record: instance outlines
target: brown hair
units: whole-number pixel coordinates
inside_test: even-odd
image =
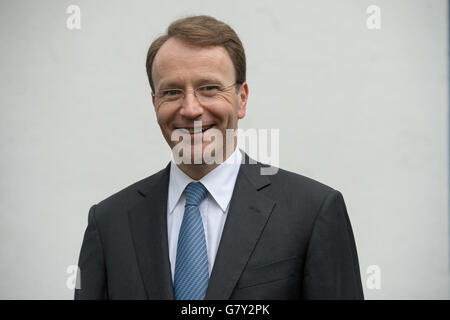
[[[151,88],[154,93],[155,90],[152,78],[152,67],[154,59],[158,51],[165,42],[171,37],[175,37],[189,44],[197,46],[221,46],[225,48],[229,55],[233,63],[236,77],[236,83],[242,84],[246,79],[246,60],[243,46],[239,38],[233,29],[228,25],[209,16],[203,15],[179,19],[171,23],[166,34],[159,37],[153,41],[147,53],[146,66],[147,73]]]

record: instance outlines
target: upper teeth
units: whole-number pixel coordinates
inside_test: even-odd
[[[207,126],[200,128],[201,127],[195,128],[184,128],[184,129],[189,131],[190,134],[196,133],[201,131],[202,132],[203,132],[212,127],[212,125],[208,126]]]

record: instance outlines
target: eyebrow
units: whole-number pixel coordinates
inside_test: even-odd
[[[217,78],[213,77],[205,77],[194,81],[194,87],[203,86],[201,85],[210,84],[218,84],[223,85],[222,81]],[[176,80],[169,80],[166,82],[163,81],[161,85],[159,86],[159,90],[163,89],[180,88],[184,86],[182,83]]]

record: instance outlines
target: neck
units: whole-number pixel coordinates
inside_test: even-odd
[[[182,171],[187,175],[194,180],[199,180],[205,176],[214,169],[224,162],[233,154],[236,149],[236,145],[235,144],[233,151],[228,154],[226,152],[222,153],[224,154],[223,161],[219,163],[213,162],[215,163],[209,164],[205,163],[197,164],[187,164],[181,163],[176,165],[180,168],[181,172]]]
[[[177,165],[180,169],[182,171],[187,175],[194,180],[198,181],[219,165],[220,164],[213,163],[215,164],[197,164],[191,165],[181,164]]]

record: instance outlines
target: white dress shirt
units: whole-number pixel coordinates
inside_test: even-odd
[[[206,188],[208,192],[205,198],[201,203],[199,207],[204,228],[208,256],[209,274],[210,276],[213,267],[217,251],[226,219],[231,198],[240,166],[242,157],[241,151],[237,147],[232,155],[224,162],[215,168],[199,180]],[[174,280],[177,248],[179,233],[184,214],[184,208],[186,199],[184,191],[185,187],[191,182],[195,181],[184,173],[172,160],[170,171],[167,210],[167,218],[169,254],[171,267],[172,281]]]

